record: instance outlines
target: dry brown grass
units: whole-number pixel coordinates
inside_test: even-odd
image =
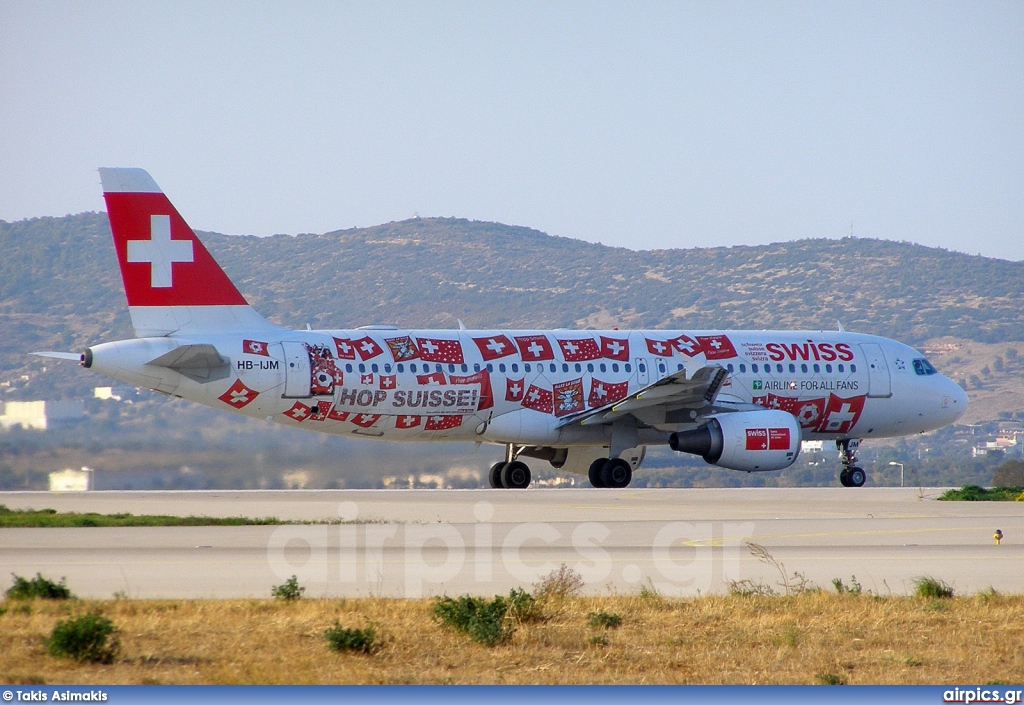
[[[223,684],[260,683],[817,683],[829,673],[855,684],[1022,682],[1024,673],[1024,597],[990,595],[936,601],[813,593],[794,597],[665,599],[653,595],[565,599],[546,621],[520,625],[510,644],[488,649],[438,625],[431,619],[432,600],[373,599],[276,601],[268,600],[141,600],[5,603],[6,613],[0,617],[0,681],[11,683],[182,683]],[[43,642],[58,619],[97,608],[120,628],[122,652],[113,665],[89,665],[47,656]],[[383,646],[372,655],[331,652],[321,634],[337,620],[349,628],[374,623],[383,638]],[[587,614],[600,610],[622,616],[618,629],[591,629]]]

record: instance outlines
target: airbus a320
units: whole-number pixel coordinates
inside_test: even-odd
[[[966,412],[966,392],[935,370],[921,353],[899,342],[875,336],[838,331],[400,329],[386,325],[347,330],[289,330],[263,319],[247,302],[147,172],[136,168],[103,168],[99,171],[135,338],[93,345],[81,353],[36,353],[78,361],[85,367],[130,384],[239,414],[314,431],[388,441],[473,441],[504,446],[504,457],[489,468],[492,488],[526,488],[532,483],[528,459],[544,461],[563,471],[587,476],[594,488],[628,487],[649,446],[666,445],[717,466],[745,472],[785,470],[796,461],[803,440],[834,440],[840,453],[842,486],[861,487],[867,477],[855,458],[860,440],[917,434],[949,425]]]

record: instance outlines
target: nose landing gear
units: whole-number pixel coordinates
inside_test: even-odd
[[[860,487],[865,484],[866,476],[864,470],[856,465],[856,453],[860,443],[860,439],[844,439],[835,441],[843,468],[839,476],[840,484],[845,487]]]

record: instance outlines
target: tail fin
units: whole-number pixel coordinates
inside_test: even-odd
[[[144,337],[203,332],[237,331],[274,327],[250,306],[147,172],[137,168],[99,168],[110,223],[132,322],[137,336]]]

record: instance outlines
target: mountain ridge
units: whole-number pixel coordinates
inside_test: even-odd
[[[832,329],[840,320],[846,329],[892,337],[916,346],[945,335],[988,344],[1024,340],[1024,264],[902,242],[859,238],[807,239],[768,244],[685,249],[635,250],[549,235],[532,228],[456,218],[415,218],[363,228],[352,228],[317,234],[254,236],[196,232],[252,305],[271,320],[289,327],[344,328],[381,322],[421,328],[466,326],[485,328],[619,327]],[[33,382],[0,399],[35,398],[84,384],[64,372],[38,376],[39,363],[24,354],[33,349],[71,349],[132,335],[105,212],[0,222],[0,318],[0,382],[29,374]]]

